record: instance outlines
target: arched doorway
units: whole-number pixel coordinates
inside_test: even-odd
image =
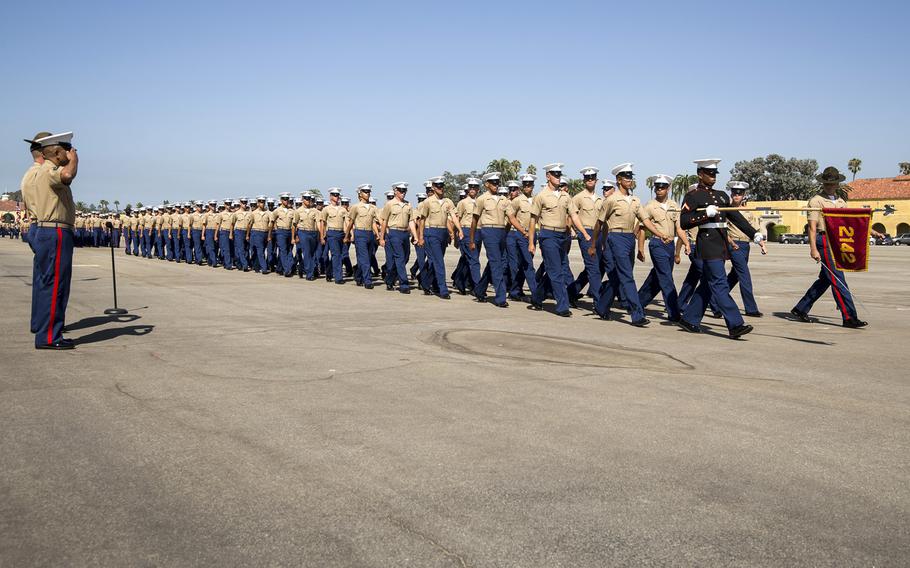
[[[896,228],[896,233],[897,235],[905,233],[910,233],[910,224],[906,223],[899,223]]]
[[[881,223],[875,223],[871,226],[873,230],[883,234],[887,232],[885,226]]]
[[[765,231],[764,232],[765,236],[767,239],[771,239],[773,235],[773,229],[776,225],[776,223],[772,222],[767,222],[764,227]]]
[[[14,221],[15,219],[12,213],[7,212],[2,215],[2,221],[5,222],[10,223]]]

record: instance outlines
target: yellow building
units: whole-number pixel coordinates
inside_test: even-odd
[[[874,209],[883,209],[885,205],[895,206],[896,212],[886,217],[881,211],[873,213],[873,229],[893,236],[904,233],[910,233],[910,176],[901,176],[894,178],[880,178],[858,179],[850,183],[852,190],[849,194],[848,202],[851,207],[866,207]],[[789,201],[749,201],[749,207],[770,207],[771,211],[754,213],[760,219],[762,232],[767,236],[776,224],[789,226],[788,233],[807,233],[808,227],[806,212],[797,212],[779,211],[778,209],[806,207],[807,200],[791,200]]]

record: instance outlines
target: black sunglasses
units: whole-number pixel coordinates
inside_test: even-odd
[[[715,176],[717,175],[719,170],[712,168],[699,168],[699,171],[706,173],[706,174]]]
[[[534,184],[534,182],[530,181],[524,181],[526,182],[522,182],[522,185],[526,187],[535,185]]]
[[[468,184],[468,187],[471,188],[477,188],[480,186],[477,184]]]
[[[491,185],[498,186],[500,185],[500,180],[496,179],[491,179],[486,181],[488,182],[486,183],[490,183]]]
[[[617,177],[630,180],[634,179],[634,173],[630,172],[623,172],[618,174],[617,173]]]
[[[583,178],[586,181],[596,180],[597,176],[596,174],[587,174],[589,175],[584,175]]]
[[[669,184],[665,183],[655,183],[654,185],[655,189],[664,189],[669,188]]]
[[[70,143],[65,142],[61,142],[60,141],[59,146],[66,151],[68,151],[72,149],[72,144]]]
[[[548,172],[549,175],[551,175],[556,178],[560,178],[562,176],[562,172],[560,171],[554,171],[556,170]]]
[[[436,188],[444,188],[444,182],[436,182],[431,185]]]

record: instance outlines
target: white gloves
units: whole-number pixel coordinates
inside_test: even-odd
[[[716,206],[714,205],[708,205],[705,210],[706,216],[710,218],[714,217],[718,214],[718,210]]]
[[[756,233],[753,239],[754,243],[759,244],[766,239],[762,233]]]

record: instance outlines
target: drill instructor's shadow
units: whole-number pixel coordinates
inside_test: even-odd
[[[78,338],[73,339],[76,345],[82,345],[110,340],[123,336],[143,336],[153,332],[155,325],[127,325],[126,326],[114,327],[98,330]],[[109,315],[88,317],[66,326],[67,332],[94,327],[110,323],[129,323],[137,320],[141,317],[132,313],[122,315]]]

